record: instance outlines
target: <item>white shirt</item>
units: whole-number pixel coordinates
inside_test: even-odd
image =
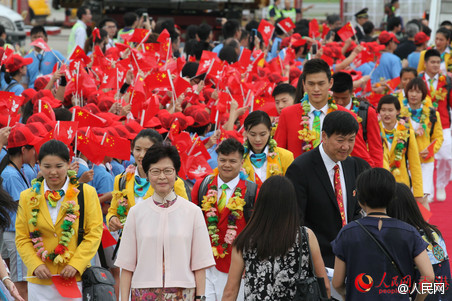
[[[218,194],[217,201],[218,204],[222,191],[221,187],[224,183],[228,185],[228,187],[226,190],[226,204],[228,204],[228,202],[236,188],[236,187],[238,184],[240,179],[240,175],[237,175],[234,179],[226,183],[218,176],[218,179],[217,196]]]
[[[267,172],[267,160],[265,160],[264,164],[259,168],[258,168],[252,164],[255,174],[257,174],[261,181],[263,182],[266,180]],[[264,150],[264,152],[268,157],[268,145],[267,145]],[[249,153],[250,157],[250,159],[252,154],[255,154],[251,149]]]
[[[55,208],[51,206],[49,202],[45,201],[47,202],[47,206],[50,214],[51,219],[54,225],[55,225],[61,205],[62,201],[63,201],[65,196],[63,196],[57,203]],[[65,183],[61,189],[66,193],[68,188],[69,183],[69,179],[67,176],[66,179]],[[48,186],[45,180],[44,181],[44,193],[49,190],[51,190]]]
[[[320,125],[322,129],[323,123],[323,121],[328,111],[328,102],[325,106],[320,109],[320,110],[322,113],[320,115]],[[316,110],[318,110],[311,104],[310,103],[310,107],[311,109],[309,115],[310,119],[309,121],[310,125],[310,129],[313,129],[313,124],[315,116],[313,112]]]
[[[424,73],[425,82],[426,82],[428,90],[430,90],[430,84],[429,79],[430,81],[430,76],[426,73]],[[437,74],[432,78],[434,78],[433,85],[433,86],[436,91],[437,87],[439,78],[439,74]],[[430,92],[432,92],[431,90]]]
[[[340,161],[336,163],[327,155],[325,151],[322,143],[319,148],[322,160],[324,164],[328,174],[333,190],[334,192],[334,175],[335,173],[334,168],[336,164],[339,165],[340,179],[343,198],[343,202],[345,215],[345,219],[347,222],[347,194],[346,190],[345,179],[341,162]]]
[[[350,97],[350,101],[345,107],[346,109],[351,110],[352,109],[352,105],[353,103],[351,98]]]
[[[87,36],[86,32],[87,26],[83,21],[79,20],[77,20],[77,23],[80,23],[82,26],[76,29],[75,36],[75,48],[77,45],[80,46],[83,50]]]

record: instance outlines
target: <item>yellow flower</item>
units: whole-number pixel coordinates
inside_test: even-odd
[[[400,171],[397,167],[396,169],[394,169],[392,173],[393,173],[394,176],[399,176],[400,175]]]
[[[207,211],[214,205],[216,201],[217,200],[213,197],[204,196],[202,202],[202,209],[203,211]]]
[[[243,211],[243,208],[246,203],[245,203],[244,199],[236,196],[229,200],[228,204],[226,206],[228,209],[233,210]]]
[[[282,173],[278,165],[276,164],[270,164],[269,167],[269,172],[271,176],[276,175],[281,175]]]
[[[216,248],[217,247],[212,247],[212,249],[214,257],[218,258],[219,253],[218,252]]]
[[[30,208],[36,208],[38,207],[40,202],[39,203],[39,198],[37,197],[31,197],[29,201],[29,204]]]
[[[298,130],[299,136],[298,138],[303,141],[309,142],[316,139],[316,134],[311,131],[305,128],[299,131]]]

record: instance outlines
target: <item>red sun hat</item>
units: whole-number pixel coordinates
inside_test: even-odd
[[[10,73],[18,70],[22,67],[30,64],[34,61],[33,60],[32,58],[24,58],[21,56],[17,54],[13,54],[5,63],[5,67],[6,71]]]
[[[381,44],[385,44],[391,41],[392,40],[396,43],[400,43],[396,37],[394,33],[385,31],[382,31],[379,36],[378,39],[380,43]]]
[[[32,145],[33,146],[42,140],[37,135],[33,134],[31,130],[26,126],[21,126],[23,127],[13,127],[8,138],[8,146],[7,144],[8,149],[13,148],[20,147],[28,145]]]

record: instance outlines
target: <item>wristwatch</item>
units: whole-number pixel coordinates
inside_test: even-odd
[[[195,296],[195,300],[199,300],[204,301],[206,300],[206,296]]]

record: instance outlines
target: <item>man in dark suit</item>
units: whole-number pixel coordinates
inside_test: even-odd
[[[303,154],[295,159],[288,169],[285,175],[293,182],[297,195],[300,215],[306,226],[313,230],[318,240],[325,265],[328,269],[334,268],[334,255],[330,244],[344,225],[353,220],[360,217],[360,208],[355,197],[355,181],[360,172],[370,167],[367,162],[359,158],[350,156],[355,143],[355,139],[359,129],[359,125],[354,116],[344,111],[336,111],[326,115],[323,123],[322,134],[322,143],[312,151]],[[328,275],[333,275],[330,269]]]

